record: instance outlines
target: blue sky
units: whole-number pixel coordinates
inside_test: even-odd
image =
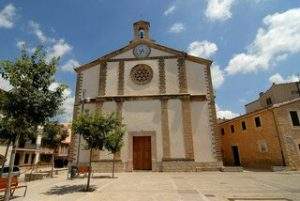
[[[0,0],[0,59],[14,59],[19,53],[19,47],[25,43],[30,50],[39,44],[43,44],[48,51],[48,57],[55,56],[62,56],[57,75],[57,81],[68,84],[70,88],[66,93],[67,100],[64,105],[67,111],[66,118],[70,118],[72,111],[72,102],[74,98],[75,75],[72,71],[73,66],[86,63],[93,59],[127,44],[132,38],[132,23],[140,19],[151,21],[151,37],[161,44],[188,52],[199,57],[210,58],[215,62],[212,68],[218,108],[218,116],[223,117],[232,117],[240,113],[244,113],[244,104],[255,99],[260,91],[266,90],[274,82],[278,83],[297,80],[297,76],[300,71],[300,0],[155,0],[142,0],[138,1],[128,0],[54,0],[48,1],[28,0],[24,1],[14,0]],[[5,88],[8,84],[1,79],[0,87]]]

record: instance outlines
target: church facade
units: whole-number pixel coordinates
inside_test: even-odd
[[[163,46],[150,39],[150,23],[145,21],[139,21],[133,24],[133,30],[134,38],[124,47],[81,66],[75,69],[77,76],[76,91],[74,109],[74,119],[81,112],[91,112],[98,110],[105,112],[116,112],[126,127],[127,132],[124,138],[124,145],[120,153],[116,155],[118,171],[148,170],[157,171],[194,171],[198,168],[219,168],[222,164],[220,143],[220,137],[216,129],[216,113],[210,69],[212,61],[188,55],[187,53]],[[89,158],[89,151],[84,150],[83,141],[79,139],[78,135],[73,135],[71,154],[73,163],[87,163]],[[92,152],[93,167],[94,171],[110,171],[112,157],[106,150]]]

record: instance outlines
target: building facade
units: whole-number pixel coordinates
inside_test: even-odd
[[[251,168],[271,168],[274,166],[287,166],[288,168],[293,170],[300,169],[300,98],[289,101],[275,104],[272,105],[272,106],[249,113],[230,120],[219,123],[218,127],[219,131],[222,136],[222,150],[224,165],[231,166],[241,166]]]
[[[286,83],[276,84],[274,83],[267,91],[263,92],[260,93],[258,99],[249,103],[245,105],[246,113],[248,113],[261,109],[268,107],[270,107],[274,104],[280,103],[292,100],[296,98],[300,98],[300,81],[296,82]]]
[[[116,112],[126,126],[127,130],[124,140],[124,145],[118,157],[118,171],[142,170],[163,171],[193,171],[198,167],[217,167],[222,166],[220,150],[220,137],[216,130],[216,118],[214,98],[210,70],[211,61],[191,56],[183,52],[166,47],[156,43],[150,39],[150,22],[140,21],[133,24],[134,39],[126,46],[75,69],[77,74],[76,95],[74,109],[74,119],[81,111],[90,113],[99,110],[103,112]],[[79,135],[74,135],[72,139],[71,157],[74,163],[87,163],[89,158],[89,151],[84,150],[84,145],[79,144]],[[92,158],[94,171],[109,171],[112,157],[105,151],[94,151]]]

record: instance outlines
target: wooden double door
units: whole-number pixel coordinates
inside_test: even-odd
[[[152,168],[152,164],[151,145],[151,136],[133,136],[133,169],[136,170],[151,170]]]

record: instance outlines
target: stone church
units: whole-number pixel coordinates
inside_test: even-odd
[[[126,126],[127,132],[124,138],[124,145],[121,151],[116,157],[118,171],[150,170],[155,171],[195,171],[199,169],[212,169],[220,167],[222,163],[220,147],[220,137],[216,131],[216,113],[210,68],[212,61],[192,56],[184,52],[161,45],[150,38],[150,23],[145,21],[139,21],[133,24],[133,39],[125,46],[79,67],[75,69],[77,75],[76,92],[74,110],[74,119],[81,112],[92,112],[98,109],[104,112],[116,112]],[[73,135],[71,157],[73,162],[78,164],[87,163],[89,158],[89,151],[85,150],[84,142],[77,135]],[[92,157],[94,171],[110,171],[112,157],[106,150],[93,152]]]

